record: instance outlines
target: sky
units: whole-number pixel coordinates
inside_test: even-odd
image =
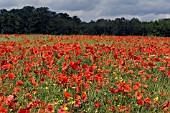
[[[106,19],[110,19],[114,20],[115,18],[119,18],[123,17],[127,19],[136,18],[137,18],[142,21],[152,21],[164,18],[170,18],[170,0],[0,0],[0,9],[5,9],[9,10],[14,8],[15,9],[22,8],[25,6],[34,6],[35,8],[42,7],[48,7],[50,11],[53,11],[57,13],[66,13],[70,15],[71,16],[78,16],[82,21],[86,21],[88,22],[92,20],[96,21],[98,19],[102,19],[100,18]]]

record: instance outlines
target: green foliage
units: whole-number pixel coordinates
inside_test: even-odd
[[[48,7],[45,7],[35,8],[32,6],[26,6],[21,9],[13,9],[8,11],[5,9],[1,9],[0,12],[0,33],[3,34],[46,34],[67,35],[74,35],[78,34],[91,35],[116,35],[120,36],[129,35],[140,35],[147,36],[145,35],[163,36],[167,37],[170,36],[170,19],[163,19],[155,21],[147,22],[142,22],[138,19],[137,18],[133,18],[130,20],[128,20],[122,17],[123,18],[116,18],[115,20],[105,19],[99,19],[96,21],[86,22],[82,22],[79,17],[75,16],[71,17],[66,13],[58,13],[50,11]]]

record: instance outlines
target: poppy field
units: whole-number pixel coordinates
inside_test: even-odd
[[[101,36],[79,35],[60,36],[48,35],[0,35],[0,113],[117,113],[121,112],[126,113],[170,113],[170,38],[146,36]]]

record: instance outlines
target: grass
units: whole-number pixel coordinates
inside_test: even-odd
[[[91,36],[87,35],[75,36],[34,35],[33,35],[1,35],[0,38],[0,86],[0,112],[16,112],[20,113],[25,112],[40,112],[77,113],[103,113],[122,112],[139,113],[170,112],[170,80],[170,38],[166,38],[134,36]]]

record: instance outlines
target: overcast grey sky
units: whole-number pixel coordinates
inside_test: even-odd
[[[102,18],[107,19],[113,19],[121,17],[125,17],[126,19],[130,19],[134,17],[138,18],[142,21],[148,21],[155,20],[163,18],[170,18],[170,0],[0,0],[0,9],[6,8],[5,9],[19,8],[23,8],[23,6],[34,6],[35,8],[40,7],[47,7],[52,11],[54,11],[58,13],[67,13],[71,16],[77,15],[82,21],[86,21],[95,20]]]

